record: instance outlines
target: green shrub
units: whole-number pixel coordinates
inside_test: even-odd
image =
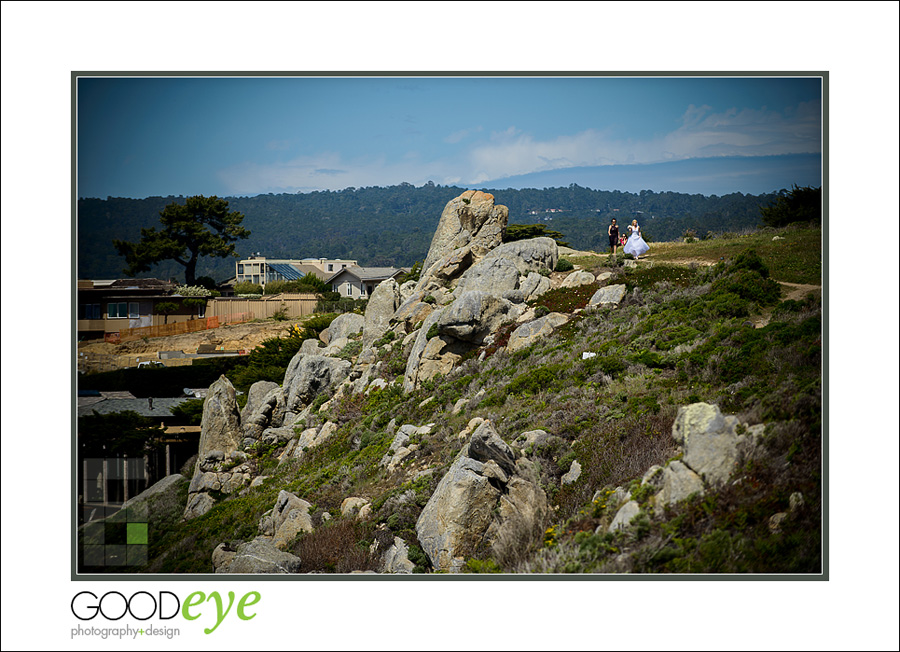
[[[234,291],[236,295],[263,295],[263,290],[262,286],[248,281],[238,283],[234,285]]]
[[[568,272],[574,270],[574,265],[568,260],[564,258],[559,258],[554,271],[559,272]]]

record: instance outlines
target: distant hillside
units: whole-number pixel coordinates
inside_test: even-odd
[[[462,192],[462,188],[429,184],[416,188],[412,184],[296,194],[285,194],[227,198],[231,208],[245,214],[244,224],[253,235],[237,245],[240,256],[258,252],[270,257],[300,258],[312,256],[356,259],[366,266],[409,266],[424,258],[444,205]],[[774,201],[775,194],[711,196],[645,191],[638,193],[593,190],[572,184],[564,188],[487,190],[510,209],[510,223],[529,224],[543,221],[564,234],[574,248],[602,250],[607,246],[606,226],[614,216],[622,223],[637,218],[652,242],[678,239],[686,229],[692,229],[702,236],[707,232],[738,231],[760,225],[759,207]],[[78,278],[114,278],[123,276],[124,261],[112,246],[113,239],[138,240],[141,229],[159,225],[159,212],[169,203],[184,199],[172,196],[141,199],[114,198],[78,200]],[[233,259],[204,259],[196,272],[222,281],[234,275]],[[174,263],[162,263],[146,276],[182,278],[182,268]]]

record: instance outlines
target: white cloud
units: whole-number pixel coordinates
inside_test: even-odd
[[[477,184],[516,175],[571,167],[654,163],[701,157],[732,156],[755,156],[820,152],[821,148],[821,104],[817,101],[798,105],[782,113],[766,109],[729,109],[715,114],[709,106],[688,106],[678,128],[657,138],[642,140],[621,138],[611,131],[591,129],[546,140],[538,140],[514,126],[494,132],[457,154],[434,160],[424,160],[418,151],[406,151],[399,159],[373,158],[350,158],[338,152],[327,152],[271,164],[244,163],[221,170],[219,174],[229,193],[243,195],[263,193],[342,189],[347,187],[384,186],[407,182],[419,186],[429,180],[444,184]],[[447,143],[461,142],[482,130],[478,127],[455,132],[444,138]]]
[[[610,132],[589,129],[573,135],[564,135],[550,140],[538,141],[512,127],[502,132],[492,134],[490,140],[475,147],[469,153],[470,173],[462,176],[473,183],[533,172],[577,166],[653,163],[700,157],[729,156],[756,156],[821,152],[821,111],[819,101],[802,104],[782,113],[765,109],[730,109],[714,114],[708,106],[689,106],[682,117],[681,127],[659,138],[642,141],[617,138]]]
[[[327,152],[314,156],[299,157],[289,161],[269,164],[246,162],[220,170],[217,175],[226,188],[228,194],[239,195],[251,195],[270,192],[293,192],[319,190],[337,190],[350,187],[385,186],[407,182],[420,185],[431,179],[445,184],[459,182],[459,176],[451,177],[456,168],[444,161],[428,163],[422,162],[417,154],[409,151],[399,162],[388,161],[384,158],[346,159],[336,152]]]

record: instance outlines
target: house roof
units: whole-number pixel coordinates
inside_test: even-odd
[[[145,398],[135,398],[105,399],[83,405],[79,398],[78,416],[90,415],[95,411],[100,414],[110,414],[116,412],[133,411],[143,416],[154,417],[162,419],[170,419],[174,417],[169,409],[189,400],[186,396],[178,398],[153,398],[153,410],[149,406],[149,400]]]
[[[404,272],[402,269],[393,267],[366,267],[353,266],[342,269],[327,279],[331,282],[343,273],[351,274],[361,281],[382,281],[396,276]]]

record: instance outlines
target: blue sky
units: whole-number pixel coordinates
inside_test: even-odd
[[[523,175],[530,185],[542,187],[540,173],[552,173],[552,185],[566,185],[566,170],[573,170],[572,182],[599,188],[575,173],[596,166],[616,174],[599,177],[621,186],[601,189],[650,189],[723,194],[736,191],[757,193],[818,180],[818,158],[822,150],[822,90],[819,78],[771,77],[767,78],[467,77],[195,78],[99,77],[78,80],[78,197],[137,197],[198,194],[226,196],[431,182],[467,186],[520,187],[502,180]],[[783,156],[812,153],[801,179],[782,174]],[[677,184],[658,164],[691,160],[690,182]],[[749,164],[723,176],[721,162],[746,159]],[[758,178],[771,168],[770,177],[784,181],[762,187]]]

